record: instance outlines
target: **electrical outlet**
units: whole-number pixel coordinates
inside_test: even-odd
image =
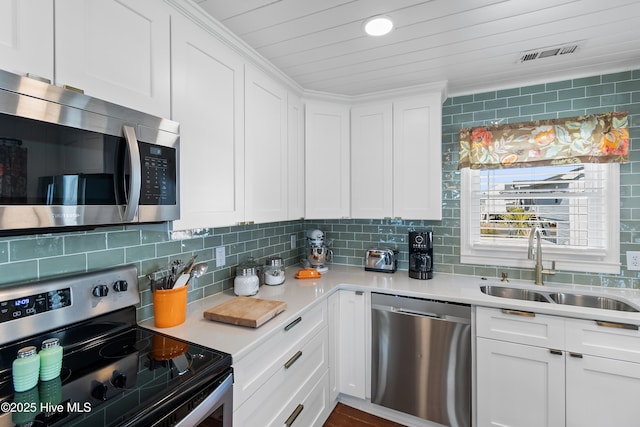
[[[295,249],[296,247],[296,235],[294,234],[290,236],[291,249]]]
[[[226,259],[225,248],[226,247],[222,246],[220,247],[216,247],[215,249],[216,263],[216,267],[223,267],[226,263]]]
[[[636,271],[640,270],[640,251],[628,251],[626,252],[627,262],[627,269]]]

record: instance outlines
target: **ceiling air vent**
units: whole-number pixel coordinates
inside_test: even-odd
[[[538,59],[560,56],[573,53],[577,51],[579,46],[579,42],[557,46],[541,48],[522,52],[520,53],[518,62],[521,63],[527,62]]]

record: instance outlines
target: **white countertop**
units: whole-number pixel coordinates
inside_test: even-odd
[[[536,286],[530,281],[510,280],[506,284],[495,278],[484,280],[480,277],[435,273],[432,280],[409,279],[407,271],[400,270],[392,274],[365,271],[362,267],[331,265],[329,271],[317,279],[297,279],[293,276],[300,268],[296,266],[288,268],[285,284],[275,286],[263,285],[256,297],[260,298],[285,301],[288,305],[286,310],[257,329],[220,323],[204,319],[203,312],[236,296],[229,290],[188,304],[186,323],[170,328],[156,328],[152,319],[141,322],[140,325],[169,335],[231,354],[234,360],[240,359],[256,345],[269,338],[270,334],[297,318],[301,312],[314,304],[323,300],[338,289],[363,290],[465,303],[473,305],[507,308],[580,318],[640,325],[640,313],[623,312],[496,297],[483,294],[480,290],[480,285],[487,284],[502,286],[524,287],[543,292],[567,291],[623,298],[640,310],[640,290],[556,284]]]

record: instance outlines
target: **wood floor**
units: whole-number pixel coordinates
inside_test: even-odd
[[[322,427],[403,427],[403,425],[375,416],[340,403],[339,402]]]

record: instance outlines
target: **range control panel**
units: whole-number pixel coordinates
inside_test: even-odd
[[[71,291],[69,287],[48,292],[30,295],[4,301],[0,301],[0,323],[20,318],[66,307],[71,305]]]
[[[137,267],[132,264],[43,279],[36,282],[30,282],[0,287],[0,345],[95,317],[102,314],[137,305],[140,301]]]

